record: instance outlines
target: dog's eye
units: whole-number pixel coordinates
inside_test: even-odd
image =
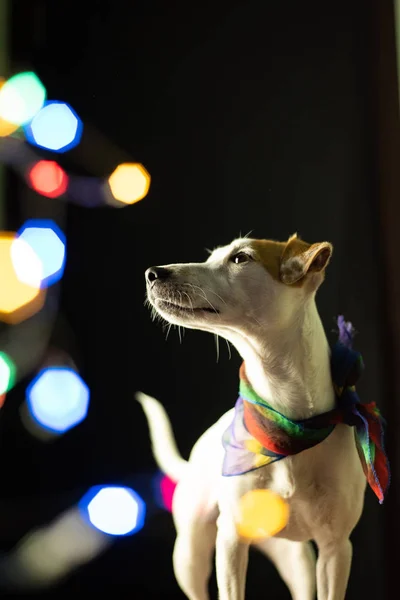
[[[251,257],[247,254],[244,252],[239,252],[233,255],[232,255],[230,259],[232,263],[238,264],[250,261],[251,259]]]

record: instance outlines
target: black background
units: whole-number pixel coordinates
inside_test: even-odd
[[[378,213],[376,191],[374,84],[371,74],[373,15],[368,2],[303,3],[262,1],[199,3],[146,1],[92,2],[14,1],[11,22],[11,64],[13,70],[34,69],[46,86],[49,98],[68,101],[83,119],[85,131],[81,146],[60,160],[70,172],[106,178],[123,159],[141,161],[153,177],[150,192],[141,203],[121,209],[68,207],[65,225],[68,242],[68,261],[62,287],[60,311],[52,342],[70,353],[91,390],[91,407],[86,421],[50,446],[32,438],[19,421],[18,410],[26,380],[10,396],[2,412],[1,437],[3,514],[0,535],[3,550],[8,550],[31,528],[50,519],[77,500],[91,484],[125,481],[155,471],[145,418],[132,397],[138,388],[159,398],[167,406],[181,451],[186,458],[195,440],[236,400],[240,359],[233,349],[231,361],[223,341],[218,364],[212,335],[187,330],[181,344],[176,330],[166,339],[161,325],[153,323],[144,302],[144,270],[153,264],[205,260],[206,250],[253,230],[252,236],[285,239],[296,230],[308,242],[331,240],[335,250],[327,278],[318,295],[318,306],[329,337],[333,341],[334,316],[342,312],[358,328],[357,347],[362,351],[367,368],[359,389],[363,398],[385,404],[381,397],[380,253],[376,243]],[[173,578],[171,557],[175,533],[170,514],[161,511],[151,516],[140,534],[117,542],[111,550],[76,573],[51,592],[58,595],[80,591],[100,591],[142,598],[184,598]],[[354,560],[347,598],[385,598],[384,510],[368,490],[363,517],[353,536]],[[10,174],[9,219],[17,228],[22,217],[56,213],[60,221],[63,211],[29,191],[22,182]],[[290,597],[272,566],[254,552],[250,565],[246,599]],[[97,131],[106,141],[103,146],[95,144]]]

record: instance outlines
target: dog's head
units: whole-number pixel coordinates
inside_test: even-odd
[[[298,312],[309,299],[313,299],[316,291],[323,280],[325,270],[332,253],[332,245],[327,242],[309,244],[294,235],[285,242],[239,238],[227,246],[216,248],[204,263],[173,264],[149,268],[146,272],[147,298],[156,313],[170,323],[193,329],[198,329],[224,335],[230,330],[249,334],[257,328],[282,327],[291,323]]]

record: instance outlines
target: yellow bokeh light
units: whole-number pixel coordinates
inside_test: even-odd
[[[0,117],[0,137],[5,137],[12,134],[13,133],[18,129],[18,125],[9,122]],[[0,77],[0,90],[4,84],[6,80],[4,78]]]
[[[40,281],[37,286],[29,285],[20,281],[14,268],[12,257],[12,246],[17,237],[15,233],[9,232],[0,232],[0,320],[12,324],[16,324],[28,318],[40,310],[44,303],[45,295],[45,291],[40,288]]]
[[[132,204],[141,200],[147,195],[150,185],[151,178],[144,166],[139,163],[123,163],[117,167],[113,173],[109,177],[108,181],[112,194],[116,200],[128,204]]]
[[[261,489],[256,489],[248,492],[240,498],[238,514],[236,520],[236,528],[240,536],[249,540],[259,540],[275,535],[283,529],[287,524],[289,517],[289,507],[282,497],[269,490]]]

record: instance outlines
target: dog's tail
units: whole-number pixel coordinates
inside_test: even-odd
[[[141,404],[148,421],[151,442],[154,457],[160,469],[171,479],[175,482],[179,481],[187,465],[187,461],[183,459],[178,450],[170,421],[165,409],[159,401],[139,391],[135,395],[137,401]]]

